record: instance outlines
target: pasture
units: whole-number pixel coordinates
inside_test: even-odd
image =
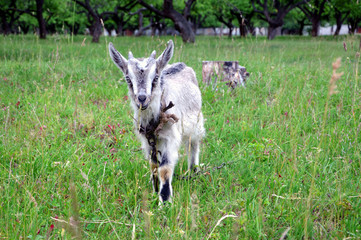
[[[361,109],[359,36],[310,38],[306,37],[279,37],[272,41],[261,38],[238,38],[198,37],[195,44],[184,45],[179,37],[172,37],[176,47],[171,63],[182,61],[195,69],[202,93],[206,135],[201,147],[201,174],[187,179],[187,158],[182,150],[175,172],[173,203],[159,207],[158,197],[152,193],[148,164],[145,160],[133,130],[132,113],[127,96],[127,86],[122,74],[109,58],[107,44],[111,41],[125,57],[130,49],[136,57],[149,56],[154,49],[160,54],[169,38],[132,37],[102,38],[100,44],[92,44],[89,37],[79,36],[75,37],[53,36],[44,41],[32,36],[0,36],[0,192],[0,239],[178,239],[278,239],[287,232],[288,239],[344,239],[361,239],[361,233]],[[201,83],[203,60],[238,60],[251,74],[245,87],[231,91],[223,82],[211,87]],[[332,63],[341,57],[341,65],[335,73],[344,73],[336,82],[330,83],[333,72]]]

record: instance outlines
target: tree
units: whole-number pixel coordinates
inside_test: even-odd
[[[23,34],[25,34],[29,33],[30,29],[35,27],[38,24],[35,18],[27,14],[22,14],[18,21],[17,20],[17,24],[20,30]]]
[[[129,13],[129,15],[138,15],[138,33],[137,31],[136,36],[140,36],[143,35],[143,32],[150,28],[151,28],[152,22],[151,22],[146,26],[144,26],[144,16],[143,12],[147,11],[147,8],[139,8],[138,10],[133,13]]]
[[[111,19],[116,26],[116,29],[117,35],[123,35],[123,30],[126,23],[128,23],[131,18],[134,14],[128,14],[138,3],[135,1],[130,0],[126,0],[126,1],[117,2],[113,9],[115,10],[111,11],[106,11],[102,14],[104,22]]]
[[[40,40],[41,39],[46,39],[46,23],[43,14],[44,4],[44,0],[35,0],[35,2],[33,1],[24,2],[24,4],[23,8],[19,8],[19,6],[13,6],[16,8],[11,8],[8,10],[14,10],[21,13],[21,14],[25,14],[24,13],[36,18],[38,23],[39,33]]]
[[[36,16],[39,26],[39,35],[40,39],[46,39],[46,24],[43,15],[43,10],[44,0],[36,0]]]
[[[347,21],[348,21],[349,32],[350,34],[354,34],[357,28],[361,21],[361,4],[359,1],[355,0],[353,0],[352,3],[351,11],[350,13]]]
[[[91,24],[90,28],[90,32],[93,38],[92,37],[92,42],[98,43],[99,41],[100,36],[102,32],[102,23],[101,16],[96,9],[91,6],[89,0],[79,1],[81,0],[73,0],[87,11],[87,15],[88,19]]]
[[[276,35],[279,28],[283,26],[285,17],[291,10],[304,4],[310,0],[291,0],[285,1],[279,0],[275,0],[270,3],[268,0],[251,0],[253,8],[255,12],[261,14],[260,18],[268,23],[269,27],[268,28],[268,39],[273,39]]]
[[[230,8],[231,13],[237,20],[239,24],[240,30],[240,36],[245,37],[247,33],[247,26],[252,32],[253,30],[253,26],[251,22],[251,20],[254,16],[254,12],[250,3],[248,0],[238,1],[240,0],[236,0],[230,1],[232,0],[228,1],[227,0],[227,4]]]
[[[150,19],[152,31],[151,34],[153,36],[155,36],[158,30],[158,32],[159,36],[163,34],[165,30],[167,25],[165,19],[162,17],[155,14],[153,16],[153,14],[149,17]]]
[[[5,1],[0,3],[1,26],[2,28],[3,34],[6,35],[14,32],[15,31],[13,25],[14,27],[15,21],[16,23],[23,13],[17,11],[16,2],[16,0],[12,0],[9,2],[5,2]]]
[[[333,7],[334,16],[336,23],[336,29],[334,35],[335,36],[339,35],[340,30],[342,25],[349,15],[351,11],[350,5],[347,1],[339,0],[333,0],[331,3],[332,9]]]
[[[220,22],[226,25],[229,29],[228,36],[229,38],[232,37],[232,33],[234,28],[233,22],[234,16],[231,12],[231,11],[226,5],[222,5],[221,3],[214,5],[215,11],[214,9],[214,14],[219,22]],[[223,34],[222,32],[221,34]]]
[[[211,12],[206,14],[215,16],[217,20],[221,23],[225,24],[229,29],[229,37],[232,37],[232,32],[235,27],[238,23],[240,30],[240,36],[246,36],[247,32],[247,27],[252,30],[253,28],[250,21],[254,14],[254,12],[250,3],[248,0],[229,0],[221,1],[213,0],[211,1],[207,1],[209,5],[207,6],[202,6],[212,10]],[[219,24],[215,25],[213,22],[213,27]],[[202,10],[206,12],[208,10]]]
[[[294,34],[303,35],[303,30],[305,25],[308,24],[309,26],[309,24],[308,20],[304,14],[300,9],[296,8],[289,12],[285,18],[285,23],[282,28],[282,34]]]
[[[110,1],[106,2],[99,0],[95,0],[91,2],[88,0],[80,1],[82,0],[72,0],[83,8],[86,12],[90,26],[89,25],[90,32],[93,38],[92,42],[98,43],[100,36],[102,33],[102,26],[105,20],[112,19],[117,25],[118,34],[121,34],[123,30],[124,20],[124,13],[129,11],[138,3],[132,0],[125,0],[120,3],[117,1]],[[110,9],[115,9],[112,11],[108,10]]]
[[[325,10],[325,5],[328,0],[313,0],[306,4],[298,6],[298,7],[306,16],[309,20],[311,22],[312,26],[311,34],[313,37],[318,36],[321,19],[322,16]]]
[[[58,7],[56,12],[52,18],[52,23],[57,24],[57,27],[59,27],[59,23],[61,23],[60,27],[64,32],[65,33],[69,32],[75,35],[77,35],[80,31],[85,29],[86,28],[86,24],[88,23],[86,15],[83,14],[87,12],[82,9],[80,11],[76,9],[77,4],[73,1],[63,1],[59,0]]]
[[[186,0],[185,4],[182,15],[178,10],[176,10],[173,4],[173,0],[164,0],[163,3],[163,10],[160,10],[152,5],[151,5],[147,3],[143,0],[138,0],[139,3],[151,11],[160,16],[171,19],[173,22],[175,26],[176,30],[178,30],[183,40],[183,42],[189,42],[194,43],[195,41],[195,34],[192,27],[191,23],[187,20],[190,16],[191,9],[193,4],[194,4],[195,0]]]

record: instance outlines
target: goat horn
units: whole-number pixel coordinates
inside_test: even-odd
[[[128,59],[130,59],[134,58],[132,52],[130,51],[129,50]]]
[[[155,50],[151,53],[150,58],[151,58],[155,59],[156,55],[156,51]]]

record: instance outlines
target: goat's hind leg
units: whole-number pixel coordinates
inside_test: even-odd
[[[188,170],[192,170],[196,173],[199,169],[199,144],[199,140],[195,140],[189,139],[191,140],[186,141],[186,146],[185,146],[187,154],[188,154]]]

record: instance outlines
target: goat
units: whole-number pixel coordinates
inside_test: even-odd
[[[112,43],[109,43],[109,50],[110,56],[115,64],[123,73],[128,85],[128,93],[132,107],[134,111],[134,121],[137,135],[141,142],[146,158],[150,161],[151,177],[153,185],[153,191],[159,194],[159,198],[161,202],[172,201],[173,192],[171,183],[175,166],[178,160],[178,154],[182,141],[185,145],[185,149],[188,155],[188,170],[196,170],[196,166],[199,165],[199,152],[200,142],[205,133],[203,116],[201,110],[202,100],[200,91],[194,70],[183,63],[168,64],[173,55],[174,49],[173,40],[169,40],[166,48],[160,56],[156,58],[156,51],[152,52],[149,58],[134,58],[132,53],[129,52],[128,60],[121,55],[114,47]]]

